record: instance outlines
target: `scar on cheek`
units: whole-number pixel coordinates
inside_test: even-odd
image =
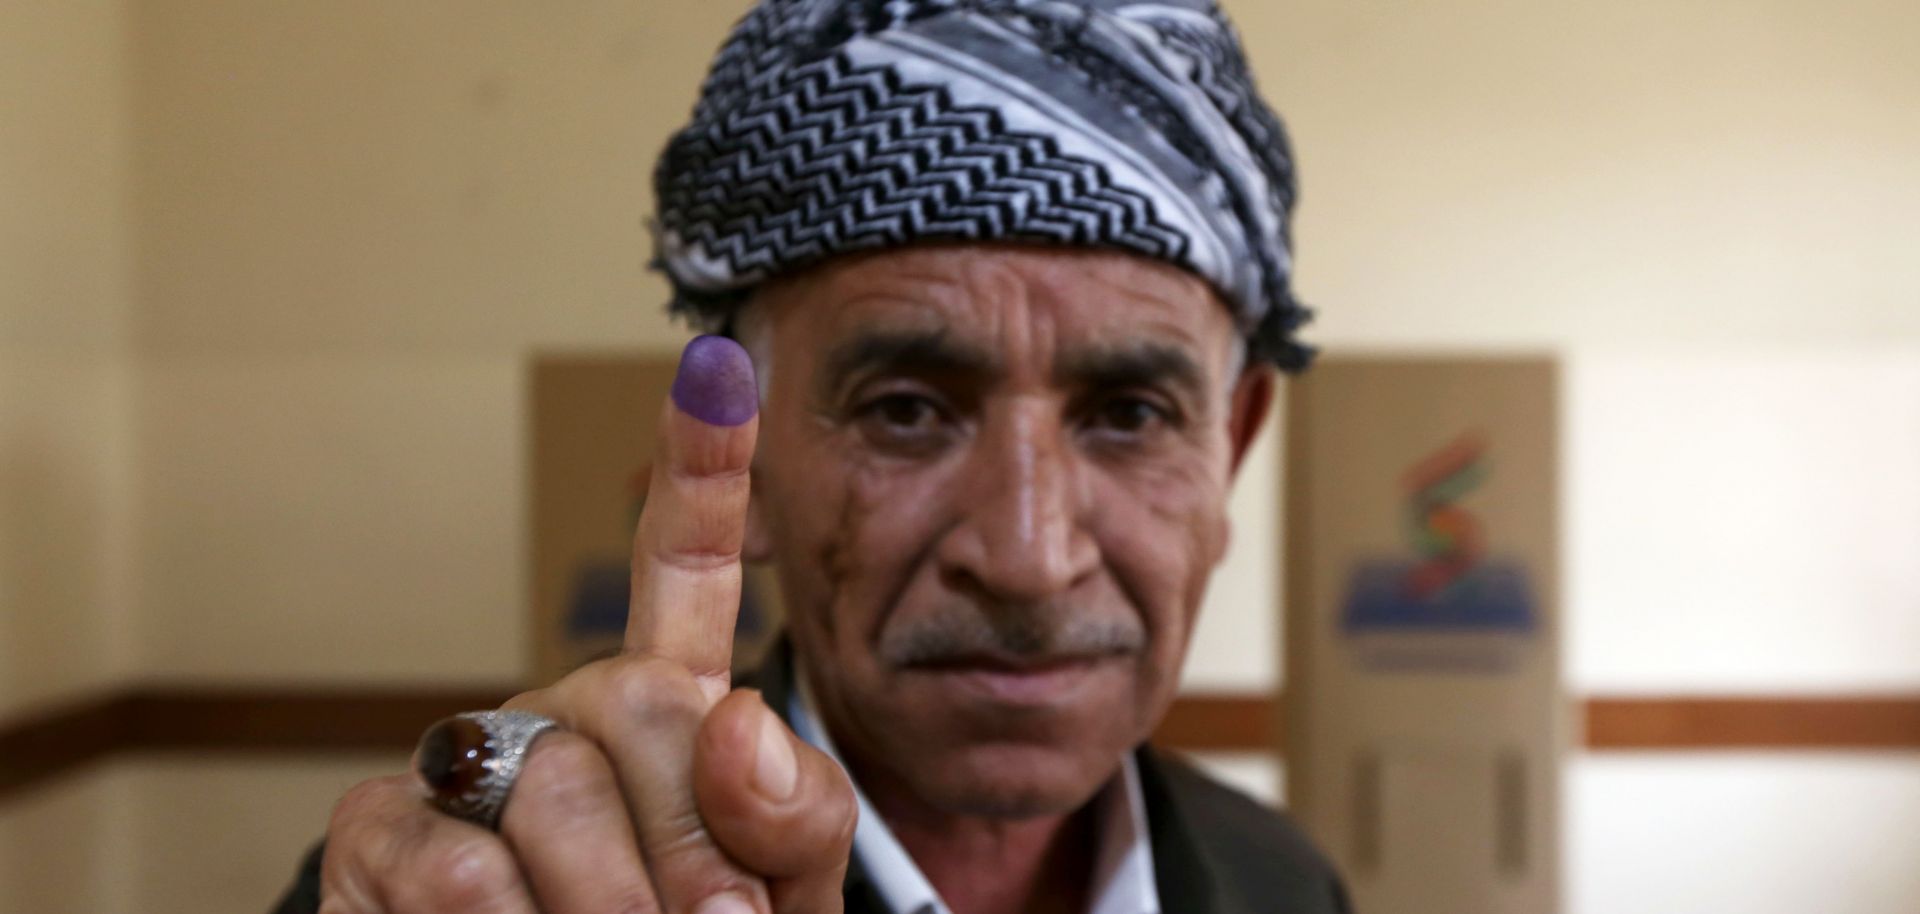
[[[837,594],[853,571],[855,554],[854,545],[858,519],[854,506],[854,499],[843,494],[835,520],[826,535],[819,551],[819,565],[823,570],[829,588]]]
[[[823,566],[836,585],[852,576],[865,553],[860,544],[860,538],[877,508],[889,504],[898,504],[901,500],[899,496],[887,492],[882,482],[884,474],[869,458],[855,458],[844,487],[836,493],[838,499],[837,516],[822,553]]]

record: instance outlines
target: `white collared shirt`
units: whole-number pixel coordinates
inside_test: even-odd
[[[1107,805],[1099,817],[1102,830],[1095,859],[1092,902],[1087,914],[1161,914],[1144,804],[1136,762],[1130,752],[1123,761],[1120,777],[1101,790],[1092,802]],[[859,813],[853,849],[882,898],[894,914],[952,914],[936,891],[855,782]],[[803,676],[797,671],[790,712],[796,734],[846,768],[820,720]]]

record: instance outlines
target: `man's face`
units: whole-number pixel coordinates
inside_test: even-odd
[[[1225,502],[1232,474],[1265,413],[1274,382],[1266,368],[1238,372],[1240,342],[1225,307],[1202,281],[1171,266],[1125,254],[976,245],[919,248],[839,260],[767,287],[751,303],[746,338],[768,374],[756,465],[749,555],[777,563],[796,649],[826,723],[864,784],[896,787],[950,814],[1025,816],[1073,810],[1110,778],[1124,753],[1149,735],[1169,704],[1204,587],[1227,542]]]

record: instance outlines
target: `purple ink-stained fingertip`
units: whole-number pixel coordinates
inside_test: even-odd
[[[733,340],[713,335],[703,335],[692,340],[683,351],[671,390],[671,398],[680,410],[708,424],[729,427],[741,425],[756,415],[758,406],[758,392],[750,359],[743,347]]]

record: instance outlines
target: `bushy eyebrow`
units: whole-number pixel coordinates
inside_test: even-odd
[[[822,375],[822,392],[838,391],[853,377],[870,374],[962,378],[988,383],[1004,374],[1002,357],[992,349],[959,341],[944,330],[893,331],[879,329],[862,331],[829,350]],[[1131,344],[1083,346],[1064,352],[1055,367],[1053,383],[1074,390],[1101,390],[1167,386],[1196,401],[1204,401],[1207,388],[1206,373],[1190,352],[1179,347],[1155,341]]]
[[[861,374],[882,374],[937,375],[985,379],[998,376],[1002,370],[1001,358],[991,350],[957,341],[943,330],[896,331],[898,330],[863,330],[832,348],[825,359],[822,390],[837,391],[850,379]]]
[[[1180,393],[1197,401],[1204,401],[1207,390],[1206,376],[1198,361],[1187,351],[1179,347],[1157,342],[1145,342],[1136,344],[1080,348],[1064,354],[1057,364],[1054,382],[1065,387],[1087,390],[1116,389],[1170,385]]]

